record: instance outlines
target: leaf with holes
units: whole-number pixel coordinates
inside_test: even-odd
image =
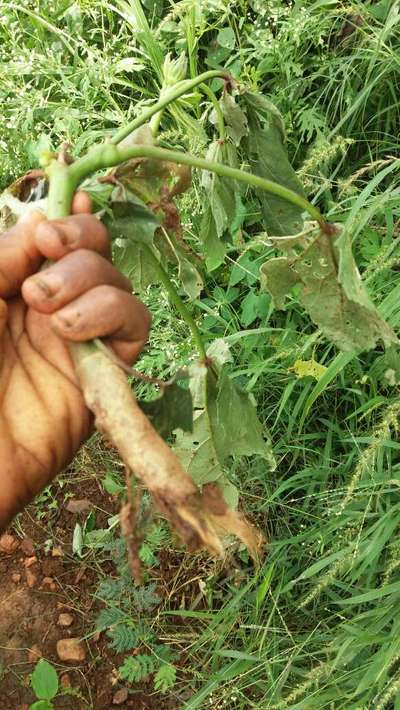
[[[295,284],[299,287],[299,299],[313,320],[328,338],[344,351],[359,351],[373,349],[380,340],[387,346],[399,342],[391,327],[384,321],[371,301],[364,287],[352,253],[350,236],[340,225],[336,225],[336,233],[328,236],[315,225],[311,224],[302,232],[291,239],[276,239],[276,248],[286,252],[287,256],[268,260],[261,268],[261,277],[262,285],[269,290],[277,307],[283,307],[285,296]]]

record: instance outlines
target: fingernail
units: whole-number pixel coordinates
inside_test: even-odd
[[[57,314],[53,316],[54,319],[62,329],[71,329],[76,327],[80,314],[74,310],[70,310],[64,309],[61,313],[57,313]]]
[[[58,287],[50,276],[45,278],[41,276],[35,276],[28,281],[27,285],[29,289],[37,292],[40,297],[52,298],[56,292]]]

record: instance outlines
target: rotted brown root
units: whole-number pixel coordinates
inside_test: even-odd
[[[96,426],[117,448],[125,464],[152,494],[156,507],[168,520],[190,550],[206,548],[211,554],[221,556],[223,552],[222,538],[227,534],[237,535],[246,545],[255,560],[258,556],[262,537],[244,517],[228,508],[218,487],[205,486],[203,494],[199,492],[195,483],[182,466],[175,454],[157,433],[137,403],[122,370],[92,343],[72,344],[71,350],[86,403],[95,416]]]

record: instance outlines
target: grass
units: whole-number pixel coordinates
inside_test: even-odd
[[[235,379],[255,395],[261,419],[271,434],[278,467],[272,474],[258,460],[244,459],[232,462],[228,475],[241,489],[244,509],[269,533],[269,554],[260,570],[253,571],[244,552],[230,549],[228,566],[173,551],[174,580],[165,583],[165,599],[146,619],[156,637],[180,655],[182,662],[169,695],[186,708],[277,708],[354,710],[400,708],[400,548],[398,351],[340,354],[316,330],[293,297],[285,312],[268,311],[252,320],[242,305],[251,297],[260,307],[257,274],[259,262],[274,251],[266,247],[248,215],[246,243],[229,251],[225,264],[208,276],[205,293],[191,307],[207,343],[222,336],[232,349]],[[264,2],[144,2],[131,2],[65,3],[55,10],[50,2],[27,2],[18,11],[10,2],[2,5],[0,154],[2,186],[33,165],[39,144],[69,140],[78,154],[94,138],[115,127],[156,98],[160,84],[162,58],[167,51],[189,53],[189,74],[220,65],[270,96],[284,114],[291,156],[309,194],[332,218],[351,224],[357,260],[375,304],[395,329],[400,326],[398,141],[400,16],[398,2]],[[191,359],[193,350],[188,334],[158,287],[151,287],[144,296],[154,316],[153,338],[140,366],[152,374],[165,376]],[[168,143],[201,152],[207,140],[203,117],[212,108],[208,98],[197,94],[162,117]],[[197,183],[181,203],[187,241],[198,250],[201,197]],[[320,380],[296,377],[291,368],[296,360],[313,358],[328,368]],[[347,22],[355,31],[341,37]],[[150,576],[160,569],[154,561]]]

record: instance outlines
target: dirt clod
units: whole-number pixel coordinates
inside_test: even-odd
[[[66,686],[70,687],[71,685],[71,679],[68,673],[65,673],[61,675],[60,680],[61,685],[65,687]]]
[[[20,548],[23,553],[28,557],[31,557],[35,555],[35,548],[32,539],[31,539],[27,537],[22,540]]]
[[[19,573],[15,572],[11,574],[11,578],[14,583],[17,584],[21,581],[21,574]]]
[[[33,565],[37,563],[37,557],[33,555],[25,558],[24,563],[25,568],[29,568]]]
[[[113,705],[122,705],[128,698],[128,691],[126,688],[122,688],[119,690],[114,694],[112,702],[113,702]]]
[[[28,588],[32,589],[36,586],[37,582],[37,575],[29,568],[28,567],[25,571],[26,580]]]
[[[92,502],[87,499],[72,499],[67,502],[66,509],[69,513],[75,514],[85,512],[92,506]]]
[[[53,578],[51,577],[44,577],[42,581],[42,585],[45,587],[49,587],[51,591],[56,591],[57,587],[57,586]]]
[[[64,661],[77,662],[83,662],[86,658],[86,651],[85,647],[79,638],[66,638],[58,641],[57,644],[57,654],[60,660]]]
[[[57,624],[62,627],[67,627],[71,626],[74,620],[73,616],[71,614],[65,613],[61,613],[58,618]]]
[[[18,548],[20,543],[15,537],[9,534],[3,534],[0,538],[0,553],[9,554],[13,554]]]

